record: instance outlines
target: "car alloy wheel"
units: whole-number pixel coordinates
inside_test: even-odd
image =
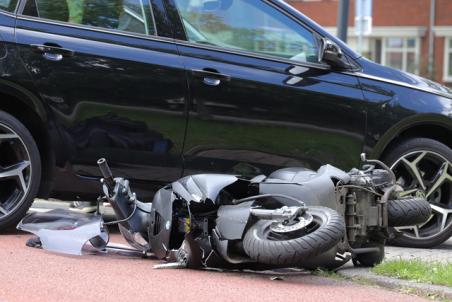
[[[452,165],[444,156],[432,151],[420,150],[408,153],[399,158],[391,167],[397,177],[397,182],[404,187],[405,191],[401,195],[424,197],[429,201],[432,209],[432,214],[426,222],[420,225],[407,227],[400,227],[395,229],[403,233],[407,237],[413,239],[426,239],[434,237],[443,232],[451,226],[452,222]]]
[[[0,220],[6,219],[20,207],[24,202],[30,189],[30,185],[33,174],[29,151],[22,138],[13,130],[5,124],[0,123],[0,210]]]

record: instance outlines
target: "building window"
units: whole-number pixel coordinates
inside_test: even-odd
[[[379,37],[369,39],[369,47],[368,52],[363,54],[370,59],[380,64],[392,67],[401,70],[416,74],[419,73],[419,58],[420,54],[419,47],[419,39],[412,37],[405,38],[401,37]]]
[[[383,38],[381,43],[382,53],[381,60],[382,64],[398,69],[412,73],[418,73],[419,57],[419,43],[417,38],[388,37],[389,38]]]
[[[444,77],[444,81],[447,82],[452,82],[452,37],[448,37],[450,38],[446,38],[445,43],[445,60]]]

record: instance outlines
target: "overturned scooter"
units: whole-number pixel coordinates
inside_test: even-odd
[[[352,259],[356,265],[373,266],[384,258],[384,244],[389,235],[388,227],[414,225],[422,223],[431,216],[429,203],[423,198],[399,198],[403,189],[396,184],[394,175],[387,166],[378,161],[368,160],[363,156],[364,170],[353,169],[348,173],[329,165],[322,166],[317,172],[301,168],[280,169],[269,176],[260,176],[247,180],[232,175],[206,174],[187,176],[159,190],[151,203],[140,202],[130,188],[128,179],[113,178],[105,158],[98,161],[102,174],[103,199],[110,203],[116,214],[120,231],[131,246],[144,253],[153,253],[157,258],[169,262],[164,267],[219,267],[242,268],[297,267],[334,269]],[[27,216],[17,228],[34,233],[38,238],[35,243],[49,250],[78,254],[86,243],[98,249],[104,249],[109,241],[105,238],[106,226],[98,215],[92,215],[79,225],[73,216],[70,222],[59,212],[50,212],[45,214],[37,213]],[[85,227],[85,231],[80,231],[79,226]]]

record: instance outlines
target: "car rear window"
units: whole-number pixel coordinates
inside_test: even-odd
[[[28,0],[24,8],[23,14],[36,17],[63,22],[92,26],[102,28],[131,32],[151,35],[155,35],[155,28],[151,8],[148,0]]]

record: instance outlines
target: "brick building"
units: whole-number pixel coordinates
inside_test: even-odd
[[[364,38],[361,51],[364,55],[379,63],[425,76],[452,87],[452,0],[373,0],[373,30],[370,36]],[[336,34],[336,23],[339,0],[286,0],[293,6],[309,17],[323,26],[332,33]],[[352,48],[357,49],[357,39],[354,29],[355,0],[351,0],[349,22],[348,43]],[[429,53],[433,54],[429,61]],[[435,26],[430,26],[432,20]],[[434,36],[431,42],[429,36]]]

